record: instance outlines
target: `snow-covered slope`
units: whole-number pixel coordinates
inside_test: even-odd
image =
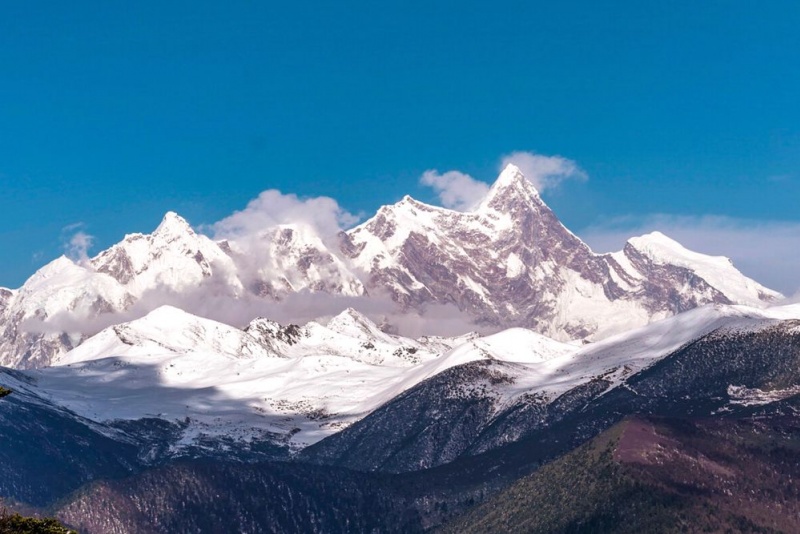
[[[59,359],[56,366],[28,373],[35,381],[36,393],[93,421],[134,420],[153,417],[186,424],[178,449],[212,436],[246,440],[267,436],[281,436],[294,447],[311,444],[363,417],[396,394],[437,371],[461,363],[464,359],[441,360],[436,350],[462,340],[416,341],[382,333],[372,321],[350,309],[330,320],[327,326],[313,322],[303,326],[284,326],[258,318],[245,331],[192,315],[167,305],[138,320],[105,329]],[[541,358],[549,357],[549,345],[529,347],[541,351]],[[428,362],[438,362],[434,370],[425,366]],[[486,357],[476,353],[473,358]]]
[[[578,350],[557,351],[544,358],[508,352],[508,341],[518,336],[512,331],[497,334],[495,348],[506,347],[504,358],[471,359],[482,341],[455,349],[442,359],[461,359],[462,364],[439,372],[400,393],[389,402],[341,432],[301,452],[303,460],[359,470],[396,472],[411,471],[438,466],[465,456],[481,454],[527,438],[525,446],[504,450],[500,455],[530,454],[543,459],[574,447],[630,413],[648,413],[677,416],[692,414],[709,416],[746,405],[778,402],[800,392],[798,339],[800,335],[800,307],[762,310],[740,306],[708,305]],[[533,334],[520,332],[527,339]]]
[[[111,277],[104,273],[97,273],[62,256],[38,271],[21,288],[7,296],[6,304],[0,309],[0,365],[29,367],[48,365],[53,355],[61,353],[77,345],[82,339],[75,317],[95,317],[101,313],[123,309],[132,302],[132,296]]]
[[[57,359],[54,365],[66,365],[111,357],[129,357],[150,358],[156,362],[159,354],[184,354],[200,351],[229,359],[268,358],[278,356],[252,336],[241,330],[224,324],[194,316],[172,306],[162,306],[140,319],[106,328],[73,350]]]
[[[365,298],[391,296],[401,313],[409,311],[423,316],[432,305],[449,305],[481,326],[496,329],[521,326],[559,340],[599,339],[709,303],[763,306],[781,297],[740,274],[727,259],[692,253],[658,232],[630,240],[619,253],[598,255],[562,225],[519,169],[509,164],[475,210],[464,213],[424,204],[407,197],[395,205],[382,207],[373,218],[347,232],[325,238],[310,225],[297,222],[276,225],[257,234],[216,242],[194,231],[186,221],[170,211],[152,234],[132,234],[90,260],[77,265],[63,256],[41,269],[17,291],[0,290],[0,364],[23,368],[44,366],[105,326],[141,316],[162,304],[174,305],[193,313],[225,320],[223,309],[238,321],[249,321],[265,301],[276,302],[299,292]]]
[[[324,325],[313,322],[303,326],[283,326],[259,319],[244,330],[196,317],[173,307],[161,307],[140,320],[107,328],[61,358],[56,366],[12,375],[0,373],[0,385],[9,385],[99,424],[156,418],[180,427],[180,436],[172,443],[173,453],[219,440],[246,442],[265,440],[286,444],[295,449],[310,445],[349,426],[429,379],[456,380],[445,391],[456,400],[478,396],[488,405],[487,423],[528,397],[545,404],[601,378],[608,392],[677,350],[711,332],[755,330],[787,319],[800,319],[800,305],[768,309],[712,304],[585,347],[557,342],[527,329],[513,328],[490,336],[454,339],[414,340],[384,334],[369,319],[349,309]],[[475,375],[455,372],[483,362]],[[443,353],[436,351],[447,344],[453,347]]]
[[[498,383],[496,387],[503,401],[497,410],[521,394],[535,394],[541,398],[553,400],[568,391],[599,377],[611,382],[609,388],[616,387],[629,377],[639,372],[691,342],[715,331],[759,329],[774,322],[800,318],[800,305],[761,309],[736,305],[707,305],[583,347],[558,342],[526,329],[515,328],[469,342],[455,348],[436,360],[432,361],[409,373],[408,386],[392,393],[398,394],[412,385],[455,366],[485,359],[516,364],[516,368],[506,368],[504,372],[513,374],[513,383]]]
[[[451,368],[472,362],[488,360],[518,364],[526,369],[530,366],[553,360],[560,360],[578,352],[578,346],[563,343],[547,338],[533,331],[521,328],[512,328],[489,336],[472,339],[461,344],[444,353],[440,358],[435,359],[408,371],[401,382],[389,391],[387,397],[392,398],[414,385]]]

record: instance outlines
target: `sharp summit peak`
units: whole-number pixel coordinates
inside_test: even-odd
[[[192,228],[188,221],[175,212],[173,211],[168,211],[163,217],[161,222],[154,233],[159,234],[172,234],[178,232],[182,233],[185,232],[193,232]]]
[[[539,199],[540,197],[538,192],[534,185],[527,179],[519,167],[510,162],[500,173],[484,199],[479,206],[478,209],[489,207],[496,209],[506,204],[508,198],[517,198],[522,197],[528,199]]]
[[[498,190],[510,187],[522,186],[529,190],[538,194],[537,190],[524,174],[521,169],[512,163],[508,163],[500,173],[491,188],[491,190]]]

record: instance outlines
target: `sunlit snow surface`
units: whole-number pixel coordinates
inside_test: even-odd
[[[104,330],[61,358],[54,367],[25,373],[33,382],[18,381],[3,373],[0,378],[13,388],[27,390],[96,422],[154,417],[187,424],[180,445],[190,445],[202,437],[220,436],[247,441],[269,433],[284,436],[287,444],[297,448],[307,446],[348,426],[414,385],[451,367],[486,358],[513,363],[514,383],[497,386],[500,404],[505,405],[523,393],[536,393],[551,400],[572,388],[601,375],[616,385],[629,376],[704,334],[722,328],[749,329],[781,319],[800,318],[800,305],[758,310],[743,306],[706,306],[585,347],[561,343],[526,329],[514,328],[487,337],[431,338],[413,340],[383,333],[373,323],[353,310],[347,310],[324,325],[313,322],[290,331],[263,319],[258,330],[242,330],[188,314],[176,308],[163,307],[138,320]]]
[[[576,337],[594,341],[638,327],[704,303],[721,302],[764,307],[783,297],[744,276],[725,258],[695,253],[657,232],[629,240],[622,252],[597,255],[562,224],[518,168],[508,165],[481,203],[468,213],[424,204],[408,197],[395,204],[381,207],[375,216],[334,238],[326,230],[297,221],[239,235],[234,222],[223,240],[215,241],[197,232],[175,212],[168,212],[152,234],[131,234],[96,256],[74,262],[62,256],[42,268],[17,290],[0,289],[0,364],[15,368],[46,367],[105,326],[137,318],[165,303],[199,314],[237,324],[261,313],[297,318],[296,305],[308,301],[312,308],[322,302],[341,304],[340,298],[356,299],[387,311],[391,301],[418,314],[442,304],[457,322],[476,321],[476,325],[523,325],[564,342]]]

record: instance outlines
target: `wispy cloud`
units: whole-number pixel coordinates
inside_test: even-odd
[[[85,224],[81,222],[77,222],[69,225],[63,228],[61,234],[62,234],[63,248],[67,256],[75,262],[82,265],[87,263],[89,259],[88,252],[94,243],[94,236],[91,235],[84,231]]]
[[[205,280],[198,286],[186,291],[177,292],[167,287],[155,287],[146,292],[129,308],[121,312],[87,315],[85,310],[63,310],[47,317],[31,317],[21,323],[20,328],[23,332],[48,334],[66,332],[76,335],[91,336],[109,326],[138,319],[163,305],[175,306],[195,315],[243,328],[256,317],[264,317],[286,324],[303,324],[315,320],[323,322],[349,307],[356,309],[378,324],[385,323],[397,334],[414,338],[425,335],[452,336],[474,331],[486,334],[496,332],[497,328],[479,324],[467,313],[450,304],[443,305],[433,304],[422,310],[405,310],[385,294],[377,292],[368,296],[344,296],[318,292],[302,291],[288,295],[280,301],[273,301],[250,295],[232,296],[222,281],[213,277]]]
[[[501,161],[501,170],[509,164],[515,164],[525,176],[536,188],[540,192],[556,188],[566,180],[586,181],[588,176],[575,161],[556,155],[549,156],[523,151],[516,151],[504,156]]]
[[[283,224],[306,224],[311,226],[324,236],[337,234],[340,230],[358,222],[358,217],[343,209],[333,198],[325,197],[301,198],[294,194],[284,194],[275,189],[263,191],[257,198],[250,201],[245,208],[211,225],[210,229],[216,239],[235,239],[262,233]]]
[[[359,218],[341,207],[336,200],[328,197],[301,198],[293,194],[285,194],[275,189],[262,192],[243,209],[232,214],[213,224],[202,226],[200,230],[211,235],[214,239],[229,241],[236,260],[238,270],[237,275],[247,287],[271,278],[271,270],[278,269],[287,260],[281,249],[284,245],[292,249],[295,254],[302,254],[307,247],[317,248],[324,256],[331,250],[331,259],[339,246],[339,233],[357,222]],[[334,261],[324,265],[318,265],[323,277],[327,271],[331,276],[347,276],[346,269]],[[276,234],[286,227],[292,228],[280,237]]]
[[[453,170],[441,174],[436,170],[427,170],[420,179],[420,183],[433,188],[436,192],[443,206],[458,211],[466,211],[473,208],[485,197],[489,190],[489,185],[472,177],[467,174]]]
[[[515,164],[539,192],[555,189],[565,180],[574,180],[585,181],[588,175],[573,161],[560,156],[547,156],[518,150],[502,157],[499,172],[509,164]],[[468,211],[478,205],[486,196],[490,189],[490,185],[456,169],[441,174],[436,170],[427,170],[420,179],[420,183],[434,189],[444,207],[460,211]]]
[[[763,284],[790,296],[800,289],[800,221],[765,221],[742,219],[720,216],[680,216],[665,214],[653,214],[641,217],[630,216],[607,220],[587,228],[577,233],[597,252],[607,252],[621,249],[628,238],[657,230],[663,232],[688,248],[701,253],[728,256],[742,272]]]

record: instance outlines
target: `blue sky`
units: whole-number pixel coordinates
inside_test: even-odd
[[[503,157],[515,150],[562,156],[578,164],[588,180],[567,180],[543,194],[565,224],[599,249],[612,247],[630,234],[657,226],[700,251],[727,254],[747,273],[787,293],[800,288],[800,228],[800,3],[779,0],[767,2],[372,2],[16,2],[3,6],[0,35],[0,285],[16,287],[37,268],[61,253],[76,227],[93,236],[95,253],[133,231],[151,232],[165,211],[175,210],[197,225],[221,220],[269,188],[302,196],[331,196],[349,213],[366,214],[407,194],[437,203],[436,191],[419,183],[425,170],[458,171],[490,183]]]

